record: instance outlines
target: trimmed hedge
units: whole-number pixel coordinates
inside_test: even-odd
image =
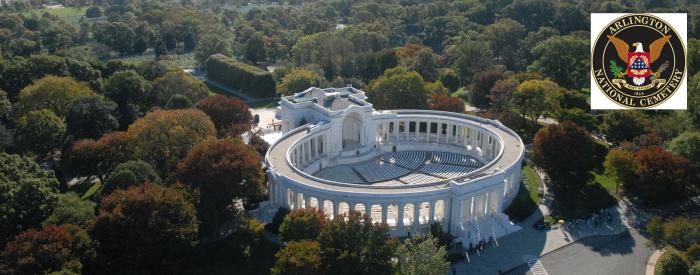
[[[240,62],[221,54],[216,54],[209,57],[206,63],[207,74],[207,78],[218,83],[238,90],[243,94],[257,98],[266,98],[275,95],[275,88],[276,84],[271,73],[253,66]]]

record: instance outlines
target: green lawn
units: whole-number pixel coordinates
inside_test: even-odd
[[[593,172],[592,173],[594,177],[594,181],[605,189],[613,196],[617,198],[619,198],[616,192],[616,188],[617,184],[614,179],[608,176],[603,173],[599,173]]]
[[[102,184],[99,180],[97,180],[92,183],[86,183],[76,184],[72,186],[68,189],[68,191],[76,193],[77,195],[83,199],[88,199],[92,197],[100,188]]]
[[[43,9],[33,9],[23,12],[22,11],[22,15],[27,16],[35,15],[41,17],[45,13],[49,13],[49,14],[57,16],[76,27],[79,26],[79,22],[82,16],[84,16],[86,11],[87,7],[78,8],[68,7],[63,8]]]
[[[247,104],[253,109],[260,109],[277,107],[280,99],[278,98],[273,98],[271,99],[266,100],[262,101],[258,101],[253,103]]]
[[[522,221],[531,215],[536,209],[540,199],[540,195],[538,191],[538,188],[541,183],[539,178],[532,167],[528,166],[523,166],[522,183],[520,186],[517,194],[510,206],[504,211],[508,216],[517,221]]]
[[[538,193],[538,188],[541,183],[539,177],[531,166],[527,165],[523,167],[523,172],[522,179],[532,201],[539,202],[541,197],[539,191]]]

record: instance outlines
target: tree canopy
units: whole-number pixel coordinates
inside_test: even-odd
[[[56,204],[59,184],[53,172],[44,170],[35,162],[29,158],[0,152],[0,175],[0,200],[3,204],[0,208],[0,241],[7,241],[17,233],[32,228],[38,227],[53,211]]]
[[[105,270],[125,272],[141,270],[148,270],[152,272],[176,271],[182,258],[196,242],[198,223],[194,207],[182,197],[180,193],[173,189],[168,188],[164,189],[150,183],[146,183],[123,190],[116,190],[102,200],[98,214],[95,218],[92,233],[93,238],[99,242],[98,251],[104,266]]]
[[[216,140],[208,140],[200,143],[192,148],[178,165],[178,173],[181,181],[199,190],[200,200],[198,207],[198,212],[202,221],[202,231],[206,233],[212,232],[234,212],[234,214],[240,210],[241,206],[235,205],[233,201],[240,200],[245,204],[256,202],[261,194],[265,178],[262,170],[260,157],[253,148],[243,143],[240,139],[227,138]]]
[[[21,114],[25,114],[29,112],[44,109],[48,109],[60,117],[64,116],[69,104],[78,97],[95,95],[86,84],[78,82],[69,77],[65,77],[47,76],[22,89],[19,95],[18,107]]]
[[[422,109],[426,106],[428,97],[423,79],[417,72],[411,71],[401,67],[387,70],[384,74],[369,84],[368,96],[376,109]]]

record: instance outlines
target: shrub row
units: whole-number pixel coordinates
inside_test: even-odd
[[[246,95],[257,98],[266,98],[275,95],[275,82],[271,73],[253,66],[240,62],[221,54],[216,54],[209,57],[206,63],[207,75],[208,79],[237,90]]]

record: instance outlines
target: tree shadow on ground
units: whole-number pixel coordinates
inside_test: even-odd
[[[603,256],[609,256],[615,254],[622,255],[632,253],[636,243],[635,239],[631,235],[628,230],[624,232],[616,235],[608,236],[601,236],[591,237],[580,240],[580,244],[590,248],[594,251],[598,253]]]
[[[594,213],[598,212],[602,209],[614,206],[617,202],[615,198],[609,194],[607,190],[595,182],[590,180],[590,175],[585,178],[574,179],[579,182],[571,182],[562,188],[557,188],[552,204],[552,217],[556,220],[562,219],[566,221],[587,217]]]

